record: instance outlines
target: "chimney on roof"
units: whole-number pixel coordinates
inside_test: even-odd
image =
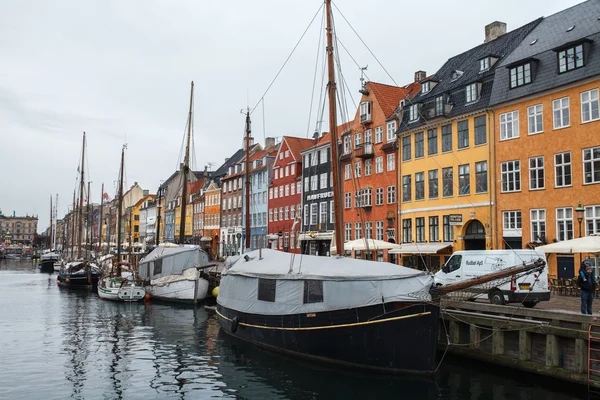
[[[484,43],[487,43],[498,38],[506,33],[507,26],[505,22],[495,21],[485,26],[485,38]]]
[[[266,137],[265,140],[265,148],[267,148],[271,147],[275,145],[275,138],[273,137]]]
[[[415,83],[419,83],[420,82],[426,78],[426,72],[421,70],[418,71],[414,73],[414,81]]]

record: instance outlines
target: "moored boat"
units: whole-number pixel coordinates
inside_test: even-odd
[[[92,262],[85,260],[80,260],[67,263],[60,269],[57,278],[57,284],[62,287],[75,288],[85,288],[83,289],[97,287],[99,279],[102,275],[100,268]]]
[[[43,253],[40,257],[39,267],[42,272],[53,273],[55,270],[55,264],[60,263],[61,258],[59,253],[55,251],[48,251]]]

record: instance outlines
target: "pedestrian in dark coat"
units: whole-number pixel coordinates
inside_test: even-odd
[[[596,278],[589,260],[583,260],[578,276],[577,283],[580,288],[581,298],[581,313],[592,315],[592,304],[594,297],[594,292],[596,283],[595,280]]]

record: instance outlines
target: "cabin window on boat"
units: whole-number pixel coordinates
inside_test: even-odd
[[[311,303],[316,303],[323,302],[323,281],[313,280],[305,280],[304,283],[304,301],[303,299],[304,304]]]
[[[258,300],[273,302],[275,302],[276,286],[276,280],[272,279],[264,279],[258,278]]]
[[[154,266],[153,275],[156,275],[162,273],[162,259],[159,259],[154,261]]]

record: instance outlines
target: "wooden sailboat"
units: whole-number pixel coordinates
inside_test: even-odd
[[[84,171],[85,163],[86,136],[84,131],[83,135],[82,158],[80,176],[79,206],[76,211],[77,223],[77,252],[75,257],[61,268],[57,277],[57,284],[62,287],[75,288],[89,288],[96,287],[101,274],[100,268],[95,264],[91,258],[86,258],[82,250],[83,230],[83,202],[85,175]]]
[[[387,372],[429,374],[435,370],[441,296],[464,286],[435,288],[432,274],[389,263],[347,258],[338,256],[329,257],[306,255],[299,257],[268,249],[246,253],[243,257],[229,259],[222,274],[217,301],[217,314],[222,330],[236,338],[278,351],[318,361]],[[343,249],[342,214],[336,113],[336,90],[333,55],[331,0],[326,0],[329,116],[335,226],[334,238],[337,249]],[[472,282],[477,284],[543,267],[544,263],[540,261]],[[250,125],[247,118],[247,133]]]
[[[55,214],[55,209],[52,203],[52,196],[50,196],[50,216],[49,239],[49,248],[41,254],[40,259],[39,267],[42,272],[49,273],[53,273],[55,270],[55,264],[60,264],[60,255],[56,249],[56,229],[55,225],[56,221]],[[58,194],[57,196],[57,202],[58,200]]]
[[[130,273],[122,271],[121,236],[121,229],[120,229],[122,214],[123,183],[124,167],[124,159],[125,145],[122,149],[120,172],[117,213],[117,260],[116,265],[112,264],[110,273],[104,276],[99,280],[98,287],[98,294],[100,298],[107,300],[130,302],[142,300],[146,294],[142,281],[135,278],[135,273],[132,269]],[[113,268],[116,267],[116,272]]]
[[[173,302],[194,303],[205,299],[208,292],[209,282],[201,276],[200,270],[212,266],[209,262],[208,254],[198,246],[185,244],[185,224],[188,195],[187,190],[189,169],[193,103],[194,83],[191,83],[190,105],[188,117],[188,123],[187,138],[184,161],[181,165],[180,175],[181,187],[181,209],[179,239],[179,245],[166,246],[160,244],[139,262],[139,276],[146,281],[146,292],[154,299]],[[159,238],[157,232],[157,244]]]

